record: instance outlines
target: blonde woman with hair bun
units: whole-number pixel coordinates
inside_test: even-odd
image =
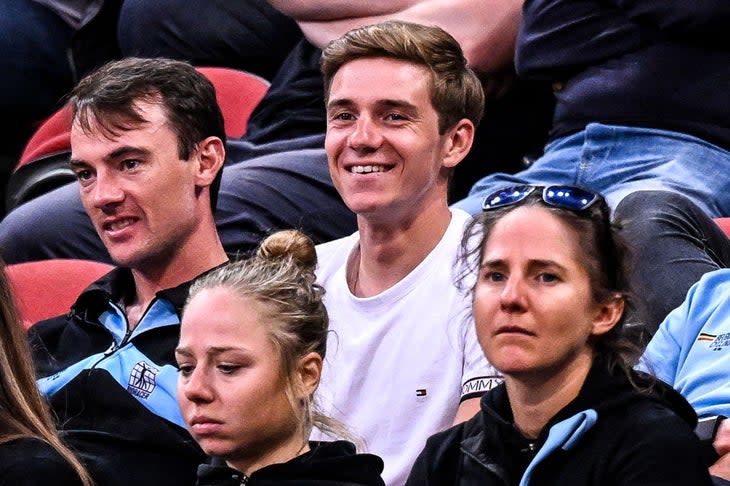
[[[324,291],[315,281],[316,254],[312,241],[299,231],[287,230],[269,236],[251,259],[238,261],[215,270],[193,284],[183,314],[180,339],[175,355],[179,365],[178,398],[184,418],[192,435],[212,460],[198,469],[198,486],[281,484],[295,480],[296,484],[361,485],[382,485],[383,460],[371,454],[358,454],[350,441],[316,442],[307,440],[314,425],[337,436],[348,437],[341,425],[319,414],[312,399],[320,380],[328,332],[328,316],[322,300]]]

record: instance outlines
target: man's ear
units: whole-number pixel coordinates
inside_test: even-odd
[[[309,397],[313,395],[317,388],[320,381],[323,363],[321,355],[315,352],[311,352],[299,359],[297,366],[297,374],[303,395]]]
[[[225,148],[221,139],[214,136],[210,136],[199,142],[197,151],[198,155],[198,160],[196,165],[195,182],[196,186],[201,187],[210,186],[218,173],[222,168],[225,158]]]
[[[600,304],[597,308],[595,316],[594,315],[592,334],[596,336],[604,334],[611,330],[618,322],[622,316],[624,311],[625,303],[623,296],[617,294],[604,303]]]
[[[475,134],[476,127],[469,119],[461,119],[443,135],[446,139],[444,146],[443,163],[443,167],[448,168],[453,168],[464,159],[469,152],[472,146]]]

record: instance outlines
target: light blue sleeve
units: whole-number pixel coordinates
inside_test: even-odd
[[[660,325],[657,331],[647,346],[637,368],[656,376],[668,384],[673,385],[675,380],[681,347],[674,334],[686,321],[689,308],[689,301],[685,300],[682,305],[671,312]]]
[[[693,347],[704,345],[724,333],[730,332],[730,269],[721,269],[706,274],[695,284],[690,289],[684,302],[667,316],[646,348],[638,368],[655,374],[659,378],[677,388],[677,381],[680,374],[686,378],[689,373],[701,372],[703,367],[712,364],[700,358],[697,348],[693,351]]]

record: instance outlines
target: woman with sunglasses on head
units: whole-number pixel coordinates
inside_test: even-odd
[[[0,486],[30,486],[43,485],[66,486],[92,486],[93,482],[80,462],[59,438],[50,413],[36,385],[26,338],[11,291],[9,282],[0,262]]]
[[[488,360],[504,375],[504,383],[483,396],[480,413],[467,422],[431,437],[410,474],[409,485],[603,485],[712,485],[702,458],[700,444],[693,431],[697,416],[682,397],[664,384],[632,369],[638,352],[625,337],[625,310],[629,294],[624,273],[624,248],[610,222],[608,207],[601,196],[576,187],[515,186],[486,197],[483,211],[465,234],[463,260],[466,276],[477,275],[472,288],[473,310],[478,338]]]
[[[252,259],[232,263],[211,272],[193,284],[182,316],[180,341],[175,353],[179,365],[178,398],[184,418],[192,435],[213,461],[198,468],[198,486],[281,485],[289,483],[299,485],[383,486],[381,458],[370,454],[356,454],[354,445],[347,441],[321,442],[307,441],[313,426],[336,436],[349,436],[343,426],[317,412],[312,400],[320,379],[328,332],[328,316],[322,300],[324,291],[315,281],[316,252],[312,241],[302,233],[292,230],[275,233],[266,239]]]

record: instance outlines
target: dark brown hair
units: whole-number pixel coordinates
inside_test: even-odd
[[[159,103],[166,113],[169,125],[178,136],[178,155],[183,160],[188,160],[200,141],[210,136],[219,137],[225,144],[226,138],[222,112],[217,102],[214,87],[206,77],[186,62],[162,58],[138,58],[130,57],[108,63],[82,79],[72,91],[70,100],[74,120],[87,133],[92,131],[93,122],[98,123],[110,136],[147,122],[137,109],[137,102]],[[222,170],[220,170],[210,187],[211,208],[215,211]]]
[[[443,134],[460,120],[466,118],[478,125],[483,115],[485,98],[482,85],[476,75],[468,66],[461,47],[453,37],[441,28],[400,21],[388,21],[351,30],[343,36],[331,42],[323,51],[320,64],[324,79],[325,91],[325,104],[328,100],[332,79],[340,68],[347,63],[359,59],[366,58],[383,57],[410,62],[427,68],[430,73],[429,89],[432,104],[439,116],[439,132]]]

